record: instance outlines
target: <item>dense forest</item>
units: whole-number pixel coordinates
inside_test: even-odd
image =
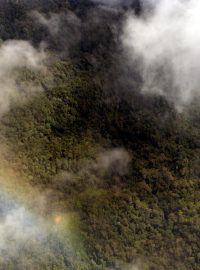
[[[80,0],[0,0],[0,147],[0,269],[26,270],[98,270],[196,270],[200,268],[200,114],[198,95],[177,109],[176,100],[171,96],[142,91],[143,80],[138,59],[131,60],[121,41],[124,29],[124,23],[129,13],[137,20],[146,14],[145,8],[139,1],[102,1]],[[158,74],[165,83],[167,77]]]

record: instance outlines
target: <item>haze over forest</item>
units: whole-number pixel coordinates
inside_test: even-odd
[[[0,0],[0,270],[189,270],[200,270],[200,45],[200,3],[195,0],[157,0]]]

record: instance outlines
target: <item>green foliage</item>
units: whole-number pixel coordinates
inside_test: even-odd
[[[61,60],[53,55],[49,55],[48,71],[45,75],[25,70],[20,70],[20,81],[35,83],[42,90],[20,102],[12,103],[10,111],[2,117],[0,124],[1,144],[6,146],[10,151],[1,154],[6,165],[18,172],[19,176],[35,187],[48,191],[51,196],[47,197],[47,212],[57,208],[63,213],[64,221],[60,230],[60,239],[49,238],[47,248],[42,254],[43,247],[34,242],[21,247],[21,252],[17,256],[0,258],[0,269],[37,269],[70,270],[123,269],[139,260],[146,270],[184,270],[200,268],[200,188],[199,184],[200,170],[199,162],[200,158],[200,133],[199,100],[180,115],[164,98],[155,96],[142,96],[137,92],[139,78],[135,78],[134,86],[131,91],[127,90],[130,86],[120,82],[120,68],[116,67],[119,63],[112,52],[115,44],[112,34],[112,20],[118,20],[119,16],[112,18],[102,17],[106,23],[100,26],[100,17],[89,25],[85,23],[82,28],[83,36],[72,60]],[[27,39],[38,45],[41,40],[48,40],[54,50],[58,48],[54,45],[60,41],[51,41],[47,29],[34,23],[29,13],[34,6],[33,1],[26,5],[21,1],[2,1],[0,13],[0,34],[2,39]],[[95,164],[100,151],[115,148],[125,148],[132,158],[129,165],[129,170],[123,175],[116,173],[117,169],[110,172],[104,170],[97,173],[91,164]],[[46,13],[63,11],[66,7],[66,1],[40,1],[39,10]],[[87,21],[83,2],[82,7],[76,12]],[[74,0],[71,6],[75,9],[76,4]],[[69,214],[71,221],[67,222]],[[114,67],[109,67],[113,62]]]
[[[156,97],[149,98],[149,106],[144,106],[147,100],[141,99],[139,106],[129,103],[125,97],[118,102],[112,99],[108,102],[105,91],[93,80],[94,74],[77,70],[69,62],[57,61],[50,64],[48,77],[43,78],[38,75],[37,82],[44,89],[28,101],[19,105],[13,104],[9,113],[4,116],[1,122],[1,133],[10,149],[9,164],[19,171],[22,176],[28,176],[29,182],[44,189],[51,189],[57,205],[62,209],[71,209],[79,217],[72,227],[78,222],[79,226],[74,234],[70,236],[65,235],[65,224],[62,230],[66,239],[73,239],[74,249],[82,255],[77,259],[72,256],[74,263],[69,269],[106,269],[112,267],[117,268],[118,262],[131,263],[138,259],[150,269],[199,269],[199,215],[200,211],[199,166],[199,125],[194,125],[186,113],[181,115],[177,114],[174,110],[160,99]],[[100,149],[122,147],[127,148],[132,157],[128,173],[124,175],[110,174],[103,174],[97,175],[87,172],[88,165],[93,163]],[[62,266],[62,258],[58,263],[47,254],[42,261],[37,263],[43,269],[66,269],[66,264]],[[6,269],[12,269],[12,261],[3,261],[2,265],[6,264]],[[27,269],[22,266],[23,262],[19,261],[19,269]],[[96,183],[93,177],[102,177]],[[29,258],[26,249],[23,258]],[[26,77],[27,80],[36,80],[31,76]],[[60,171],[64,173],[60,184]],[[48,260],[49,267],[45,265]]]

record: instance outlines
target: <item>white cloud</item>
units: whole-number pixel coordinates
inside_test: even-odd
[[[19,249],[22,244],[26,245],[27,241],[31,241],[41,239],[42,235],[44,236],[45,235],[44,231],[40,227],[33,223],[33,221],[31,217],[24,208],[17,208],[15,209],[10,210],[12,211],[6,213],[6,215],[0,222],[0,253],[1,255],[4,251],[13,256],[17,252],[19,252]]]
[[[144,1],[144,6],[151,3],[151,8],[147,8],[143,15],[139,17],[129,13],[126,22],[123,37],[123,43],[129,55],[133,61],[139,58],[141,65],[140,70],[144,81],[143,92],[158,93],[167,97],[170,101],[174,101],[177,107],[180,108],[184,105],[190,103],[194,97],[199,96],[200,90],[200,28],[200,2],[195,0],[182,1],[178,0],[170,1],[164,0],[158,1]]]
[[[19,74],[20,76],[19,69],[25,68],[33,70],[38,70],[43,68],[43,62],[45,58],[45,54],[42,50],[38,50],[33,47],[29,42],[23,41],[6,41],[0,45],[0,115],[8,110],[12,99],[20,98],[25,90],[27,94],[31,94],[34,88],[31,84],[26,83],[26,89],[23,88],[23,83],[19,79]]]

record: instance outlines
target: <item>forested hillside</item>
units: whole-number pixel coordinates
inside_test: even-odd
[[[128,13],[137,18],[143,15],[142,5],[137,1],[107,7],[99,1],[55,1],[45,0],[31,1],[0,0],[0,35],[1,39],[0,56],[0,86],[3,90],[0,100],[0,161],[0,179],[2,187],[0,205],[0,269],[45,269],[94,270],[98,269],[127,270],[187,270],[200,268],[200,120],[199,97],[197,96],[179,110],[174,100],[158,93],[143,93],[142,88],[143,81],[138,62],[130,63],[128,55],[121,43],[124,21]],[[24,210],[13,214],[11,198],[17,206],[22,204]],[[10,56],[10,48],[17,53],[7,58],[7,49]],[[8,91],[11,87],[16,90],[11,95]],[[25,211],[31,212],[31,217],[27,216]],[[13,232],[17,225],[17,236]],[[37,226],[44,228],[38,232]],[[4,65],[8,58],[10,64]],[[5,188],[6,202],[3,194]],[[34,220],[38,221],[30,226]]]

